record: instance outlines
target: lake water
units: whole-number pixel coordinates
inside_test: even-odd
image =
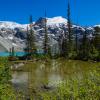
[[[10,55],[10,53],[8,52],[0,52],[0,56],[5,57]],[[15,56],[21,56],[25,55],[25,52],[15,52]]]
[[[65,81],[70,78],[75,78],[82,79],[84,76],[85,75],[91,70],[92,70],[96,67],[100,66],[100,63],[87,62],[81,61],[68,60],[64,60],[58,59],[60,60],[52,60],[48,62],[42,61],[35,62],[31,63],[28,63],[21,67],[22,70],[23,68],[23,71],[13,71],[12,78],[13,76],[12,82],[16,90],[20,90],[23,91],[24,94],[27,94],[29,90],[29,88],[38,90],[42,89],[42,88],[45,84],[46,86],[56,88],[58,84]]]

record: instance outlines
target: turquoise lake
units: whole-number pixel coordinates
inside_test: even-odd
[[[5,57],[10,55],[10,53],[8,52],[0,52],[0,56]],[[27,53],[24,52],[15,52],[15,56],[23,56]]]

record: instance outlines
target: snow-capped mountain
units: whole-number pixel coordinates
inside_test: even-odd
[[[6,45],[8,43],[11,45],[7,47],[7,51],[8,50],[13,46],[14,46],[16,51],[22,51],[25,46],[25,43],[27,35],[26,36],[27,32],[27,26],[29,26],[29,24],[20,24],[15,22],[5,21],[0,21],[0,38],[3,38],[1,39],[0,40],[0,45]],[[50,44],[53,45],[57,43],[58,40],[59,42],[59,38],[62,38],[64,34],[64,32],[67,32],[67,19],[64,18],[60,16],[56,17],[50,18],[47,18],[47,19],[48,37],[49,35]],[[39,18],[36,22],[32,23],[34,24],[33,27],[34,32],[36,39],[37,40],[35,40],[38,47],[42,46],[42,44],[44,37],[45,32],[44,29],[45,22],[45,18]],[[86,30],[83,27],[75,25],[72,25],[72,27],[73,33],[77,33],[78,37],[80,37],[81,39],[83,32]],[[87,28],[88,34],[88,36],[92,36],[92,35],[94,31],[94,27],[99,27],[100,25],[96,25],[93,27],[89,27]],[[3,44],[3,41],[5,41],[5,44]],[[6,48],[5,46],[2,47]]]
[[[67,19],[64,18],[60,16],[59,17],[49,18],[47,18],[47,25],[52,25],[50,26],[54,25],[59,26],[61,24],[66,24],[67,23]]]
[[[27,25],[28,24],[20,24],[15,22],[5,21],[0,21],[0,29],[3,28],[7,28],[11,29],[18,28],[26,29]]]

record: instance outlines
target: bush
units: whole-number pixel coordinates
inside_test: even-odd
[[[4,57],[0,58],[0,100],[15,100],[15,97],[14,92],[9,82],[9,81],[11,78],[11,74],[10,67],[9,67],[7,58],[2,58]]]
[[[39,93],[39,98],[43,98],[40,100],[100,100],[100,93],[99,95],[100,91],[100,75],[99,71],[94,70],[96,71],[92,72],[91,72],[82,79],[68,79],[68,80],[64,82],[59,84],[57,89],[55,90],[57,91],[49,92],[45,92]]]

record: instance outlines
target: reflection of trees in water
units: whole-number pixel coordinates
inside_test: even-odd
[[[47,88],[56,87],[58,83],[68,79],[71,78],[75,79],[73,78],[77,77],[78,79],[82,79],[82,78],[85,74],[89,72],[90,68],[91,70],[92,68],[97,66],[97,65],[89,63],[89,62],[78,61],[74,61],[70,60],[58,59],[60,60],[52,60],[49,62],[36,62],[29,64],[25,65],[25,67],[27,67],[28,72],[18,72],[14,73],[15,74],[16,74],[15,80],[16,82],[18,78],[21,82],[26,82],[27,86],[25,86],[25,84],[23,84],[19,83],[20,87],[18,88],[22,89],[21,85],[23,85],[23,87],[27,88],[28,87],[29,91],[28,89],[29,96],[33,90],[36,91],[40,90],[43,91],[40,89]],[[26,74],[24,75],[23,73],[24,73]],[[25,90],[24,92],[26,92]]]

